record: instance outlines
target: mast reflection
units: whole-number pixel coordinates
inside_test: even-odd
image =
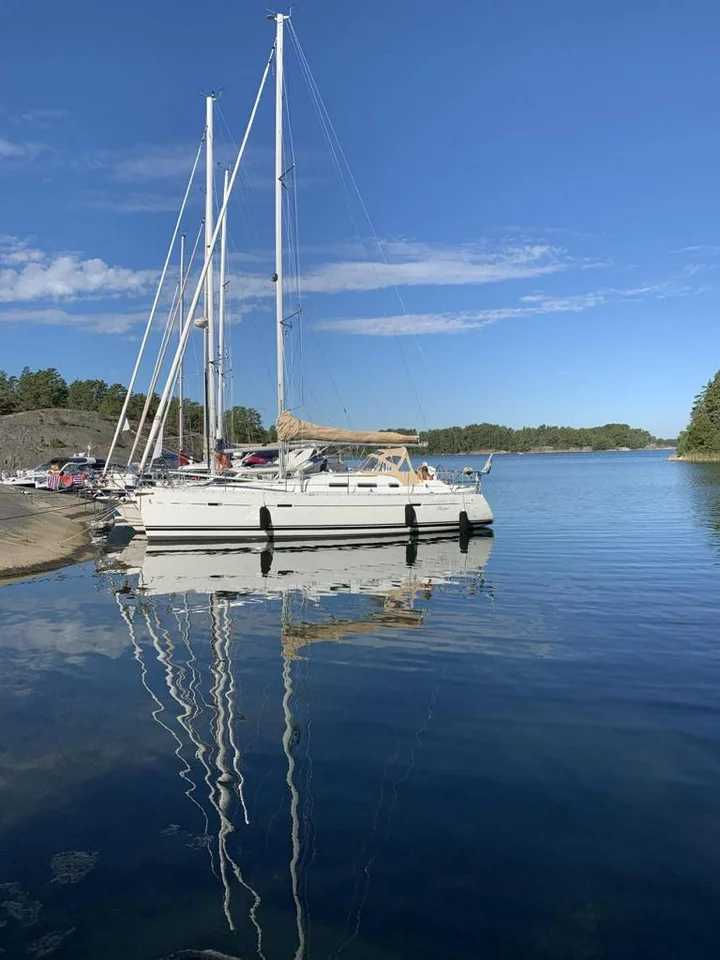
[[[200,810],[204,824],[203,845],[207,846],[211,870],[220,882],[222,909],[228,929],[237,933],[237,904],[233,910],[233,896],[243,890],[258,957],[263,958],[262,895],[247,878],[230,841],[235,833],[253,831],[253,818],[246,799],[246,775],[238,733],[241,666],[233,662],[239,649],[232,611],[249,603],[278,604],[283,729],[280,746],[285,757],[285,786],[289,800],[289,885],[295,914],[296,960],[303,960],[309,952],[309,912],[302,873],[314,856],[306,850],[313,834],[309,777],[298,785],[297,752],[300,736],[293,672],[297,662],[307,659],[307,647],[317,643],[338,643],[357,636],[380,639],[385,634],[422,628],[427,601],[436,589],[459,582],[473,592],[483,587],[484,568],[491,552],[492,538],[482,537],[464,544],[451,540],[377,546],[333,546],[310,550],[292,549],[221,553],[150,552],[141,541],[132,541],[124,551],[108,557],[105,566],[140,669],[140,680],[152,703],[152,717],[173,739],[187,798]],[[331,616],[323,600],[341,594],[367,597],[361,616]],[[196,652],[194,636],[208,636],[207,665]],[[152,681],[148,655],[160,669],[165,686]],[[355,935],[360,921],[356,903],[351,909]],[[143,625],[147,640],[139,638],[138,624]]]

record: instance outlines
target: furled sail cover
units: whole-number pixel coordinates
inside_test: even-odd
[[[278,419],[278,439],[282,441],[307,440],[334,442],[345,442],[353,444],[369,444],[385,446],[396,445],[415,444],[419,442],[419,437],[415,435],[405,435],[393,432],[373,431],[357,431],[336,427],[323,426],[298,419],[285,410]]]

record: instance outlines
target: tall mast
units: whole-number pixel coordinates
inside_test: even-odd
[[[207,321],[206,336],[207,355],[206,360],[206,376],[207,380],[206,399],[206,416],[207,420],[206,433],[207,457],[210,470],[214,472],[213,446],[212,441],[216,434],[215,385],[216,351],[214,321],[214,284],[212,259],[213,255],[214,211],[214,93],[206,96],[206,180],[205,203],[205,256],[208,263],[205,286],[205,317]]]
[[[144,470],[147,460],[163,421],[170,398],[175,389],[178,372],[190,335],[192,326],[196,323],[195,314],[204,288],[209,262],[206,256],[204,260],[200,276],[187,313],[182,338],[175,355],[151,426],[150,432],[140,464],[140,473]],[[231,191],[235,183],[262,95],[269,73],[275,51],[273,47],[265,67],[246,130],[236,156],[230,179],[229,187]],[[217,224],[210,242],[213,248],[217,242],[220,230]],[[227,201],[224,201],[220,214],[221,218],[225,213]]]
[[[185,319],[184,308],[185,286],[185,245],[186,235],[182,234],[180,240],[180,289],[179,312],[179,336],[181,340]],[[183,370],[183,363],[181,362],[178,375],[178,453],[182,452],[184,448],[184,413],[183,409],[184,395]]]
[[[275,18],[277,31],[276,40],[276,98],[275,177],[275,254],[277,362],[277,396],[278,418],[285,410],[284,358],[283,274],[283,166],[283,38],[286,15],[276,13]],[[285,454],[284,445],[279,443],[279,470],[280,478],[285,477]]]
[[[224,438],[224,425],[223,421],[225,382],[225,331],[226,297],[227,221],[227,201],[229,189],[229,170],[226,168],[224,176],[223,205],[226,211],[221,223],[220,254],[219,303],[218,326],[218,356],[217,379],[217,428],[216,435],[218,439]]]

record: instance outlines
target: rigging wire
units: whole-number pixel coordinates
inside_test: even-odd
[[[203,229],[204,221],[201,222],[184,279],[182,276],[176,288],[155,366],[132,448],[128,457],[127,464],[130,465],[137,449],[153,398],[155,389],[175,325],[175,320],[179,310],[181,297],[184,295],[197,251],[201,234]]]
[[[350,215],[358,240],[364,243],[352,207],[351,196],[355,195],[378,252],[384,264],[390,266],[370,216],[356,180],[343,149],[291,19],[288,24],[304,78],[334,165],[341,183]],[[428,428],[427,418],[403,351],[399,350],[401,358],[416,402],[426,429]],[[397,285],[391,284],[403,316],[410,318]],[[429,376],[430,372],[425,355],[416,332],[413,328],[413,338]]]
[[[247,237],[248,246],[251,250],[258,245],[255,232],[252,228],[250,215],[243,200],[242,191],[235,191],[234,196],[238,201],[236,205]],[[252,309],[242,315],[243,320],[248,319],[252,328],[255,344],[262,342],[261,330]],[[266,373],[268,386],[275,385],[275,374],[271,369],[268,360],[267,352],[260,349],[259,353]],[[217,111],[230,143],[237,152],[237,145],[222,110],[218,106]],[[242,247],[235,241],[230,220],[227,226],[228,246],[238,252]],[[256,189],[251,180],[245,164],[240,167],[240,175],[244,174],[245,186],[252,191]],[[233,414],[233,430],[236,431],[237,427]],[[243,369],[247,372],[248,368],[243,365]],[[235,373],[233,365],[233,378]],[[275,354],[273,349],[273,359]]]
[[[290,364],[290,381],[293,389],[297,380],[296,371],[300,372],[299,402],[296,406],[304,407],[303,338],[302,307],[300,284],[300,254],[298,208],[297,199],[296,161],[289,103],[289,93],[287,83],[287,70],[283,75],[283,107],[285,115],[283,127],[284,137],[288,147],[284,147],[284,155],[288,157],[290,163],[283,177],[283,185],[286,189],[284,200],[285,211],[283,219],[286,233],[286,242],[285,247],[289,269],[283,274],[287,284],[289,296],[293,297],[289,317],[298,316],[298,361]],[[285,177],[291,175],[291,184],[285,184]]]

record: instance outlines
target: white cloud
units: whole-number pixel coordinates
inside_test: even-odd
[[[86,165],[93,169],[107,171],[114,180],[125,182],[142,182],[168,180],[182,181],[189,177],[199,145],[199,139],[196,143],[140,144],[126,150],[118,151],[97,151],[85,160]],[[229,162],[235,156],[228,144],[218,143],[215,150],[215,159],[219,166]]]
[[[139,323],[146,321],[147,315],[146,311],[125,312],[95,312],[75,313],[59,308],[14,308],[5,310],[0,309],[0,323],[12,323],[81,327],[89,332],[109,334],[125,334]]]
[[[180,201],[177,196],[170,196],[157,193],[137,193],[89,196],[85,202],[86,206],[95,209],[121,213],[133,213],[178,212]]]
[[[0,161],[31,161],[36,159],[43,154],[47,152],[48,148],[42,144],[25,141],[12,141],[0,136]]]
[[[70,111],[60,108],[35,108],[21,112],[17,115],[20,120],[27,122],[43,122],[55,120],[64,119],[70,116]]]
[[[173,179],[189,175],[197,148],[187,145],[168,145],[164,146],[146,147],[140,146],[131,151],[127,155],[109,159],[107,165],[117,179],[128,181],[142,181],[164,179]]]
[[[406,241],[391,241],[382,245],[388,261],[377,260],[345,259],[320,265],[311,269],[302,276],[300,285],[303,294],[336,294],[352,292],[367,292],[396,287],[423,286],[474,286],[511,280],[534,278],[563,271],[572,263],[560,249],[541,244],[516,245],[490,249],[485,245],[454,247],[424,244]],[[235,274],[233,290],[235,296],[260,298],[274,296],[274,288],[269,281],[272,258],[267,256],[268,274],[240,272]],[[248,256],[236,256],[234,260],[248,260]]]
[[[503,248],[493,251],[478,247],[436,247],[402,241],[385,245],[389,261],[346,261],[325,264],[309,272],[302,280],[302,291],[309,293],[332,293],[377,290],[393,286],[446,285],[479,285],[515,279],[532,278],[555,273],[567,268],[560,251],[547,245],[536,244]]]
[[[720,246],[708,244],[700,244],[696,245],[691,245],[680,248],[677,252],[685,253],[686,252],[696,252],[705,253],[714,256],[720,255]]]
[[[361,318],[325,321],[315,325],[316,329],[342,333],[372,336],[395,336],[460,333],[476,328],[492,321],[481,312],[477,313],[413,314],[368,318]]]
[[[338,319],[323,321],[315,325],[316,329],[347,334],[373,336],[394,336],[463,333],[501,320],[559,313],[579,313],[612,303],[641,301],[647,298],[661,299],[696,295],[709,291],[709,287],[691,287],[682,285],[670,280],[651,285],[625,289],[610,289],[563,297],[553,297],[542,294],[533,294],[519,298],[521,306],[449,313],[413,314],[364,318]]]
[[[63,120],[71,116],[70,111],[60,108],[41,108],[13,109],[7,106],[0,105],[0,116],[3,120],[16,126],[29,125],[45,128],[53,127],[58,121]]]
[[[13,237],[0,237],[0,302],[11,302],[68,299],[84,297],[97,298],[143,294],[156,278],[156,272],[151,270],[133,270],[128,268],[111,266],[99,258],[83,259],[72,253],[51,255],[32,247],[24,241]]]

